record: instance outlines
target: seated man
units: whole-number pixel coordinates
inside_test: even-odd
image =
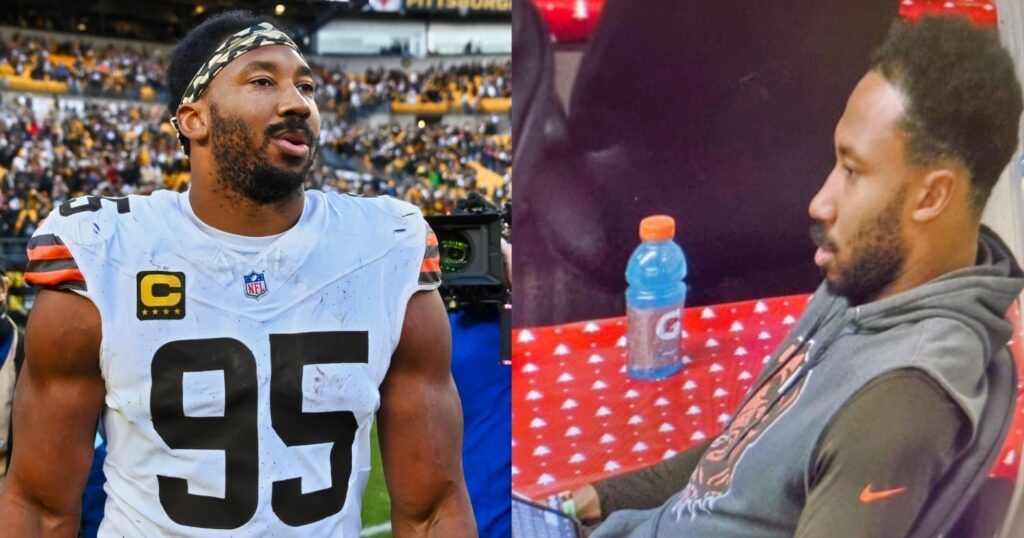
[[[990,192],[1017,146],[1022,97],[1011,58],[994,33],[974,27],[964,20],[927,18],[916,24],[898,23],[873,57],[872,67],[856,86],[833,133],[836,163],[810,204],[811,235],[818,248],[814,260],[826,277],[791,334],[782,343],[720,437],[655,466],[579,489],[572,495],[582,520],[606,519],[591,537],[906,536],[933,489],[971,442],[987,398],[986,365],[1004,352],[1013,327],[1003,316],[1024,285],[1024,276],[1008,247],[979,220]]]

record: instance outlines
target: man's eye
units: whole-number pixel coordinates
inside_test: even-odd
[[[851,168],[846,166],[843,167],[846,176],[849,180],[850,179],[854,178],[856,176],[857,172]]]
[[[272,85],[272,83],[269,79],[263,78],[252,80],[251,83],[256,85],[259,86],[267,87]]]
[[[298,86],[300,90],[306,93],[312,93],[316,90],[315,89],[314,85],[310,83],[302,83],[298,85]]]

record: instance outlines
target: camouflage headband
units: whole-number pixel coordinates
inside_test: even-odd
[[[289,46],[302,56],[297,46],[286,34],[267,22],[262,22],[240,31],[231,36],[217,48],[211,56],[195,75],[187,86],[179,105],[188,104],[196,102],[215,77],[224,67],[243,54],[260,47],[271,45],[282,45]],[[185,147],[188,139],[182,135],[177,122],[176,115],[172,114],[170,121],[176,132],[179,142]]]

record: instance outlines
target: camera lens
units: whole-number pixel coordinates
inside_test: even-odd
[[[463,233],[453,231],[445,233],[439,233],[438,238],[440,261],[442,272],[451,273],[456,273],[465,270],[470,264],[473,258],[473,252],[472,247],[467,237]]]

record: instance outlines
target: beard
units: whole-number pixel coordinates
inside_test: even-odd
[[[832,274],[823,268],[827,288],[832,294],[845,297],[851,305],[860,305],[872,300],[886,287],[896,280],[903,269],[907,255],[907,250],[901,236],[901,209],[906,196],[906,189],[902,188],[890,201],[874,220],[863,226],[843,250],[848,251],[848,259],[843,263],[839,262],[837,245],[829,238],[823,224],[817,223],[811,227],[811,235],[814,243],[834,251]]]
[[[237,117],[220,115],[216,106],[211,104],[211,145],[222,187],[258,204],[268,204],[284,200],[300,193],[307,173],[313,164],[318,141],[313,136],[307,123],[299,117],[289,117],[279,123],[270,126],[265,130],[262,144],[253,152],[255,145],[252,134],[244,121]],[[268,160],[267,152],[275,134],[286,129],[298,129],[304,132],[309,143],[310,151],[305,163],[298,171],[291,171],[274,166]]]

